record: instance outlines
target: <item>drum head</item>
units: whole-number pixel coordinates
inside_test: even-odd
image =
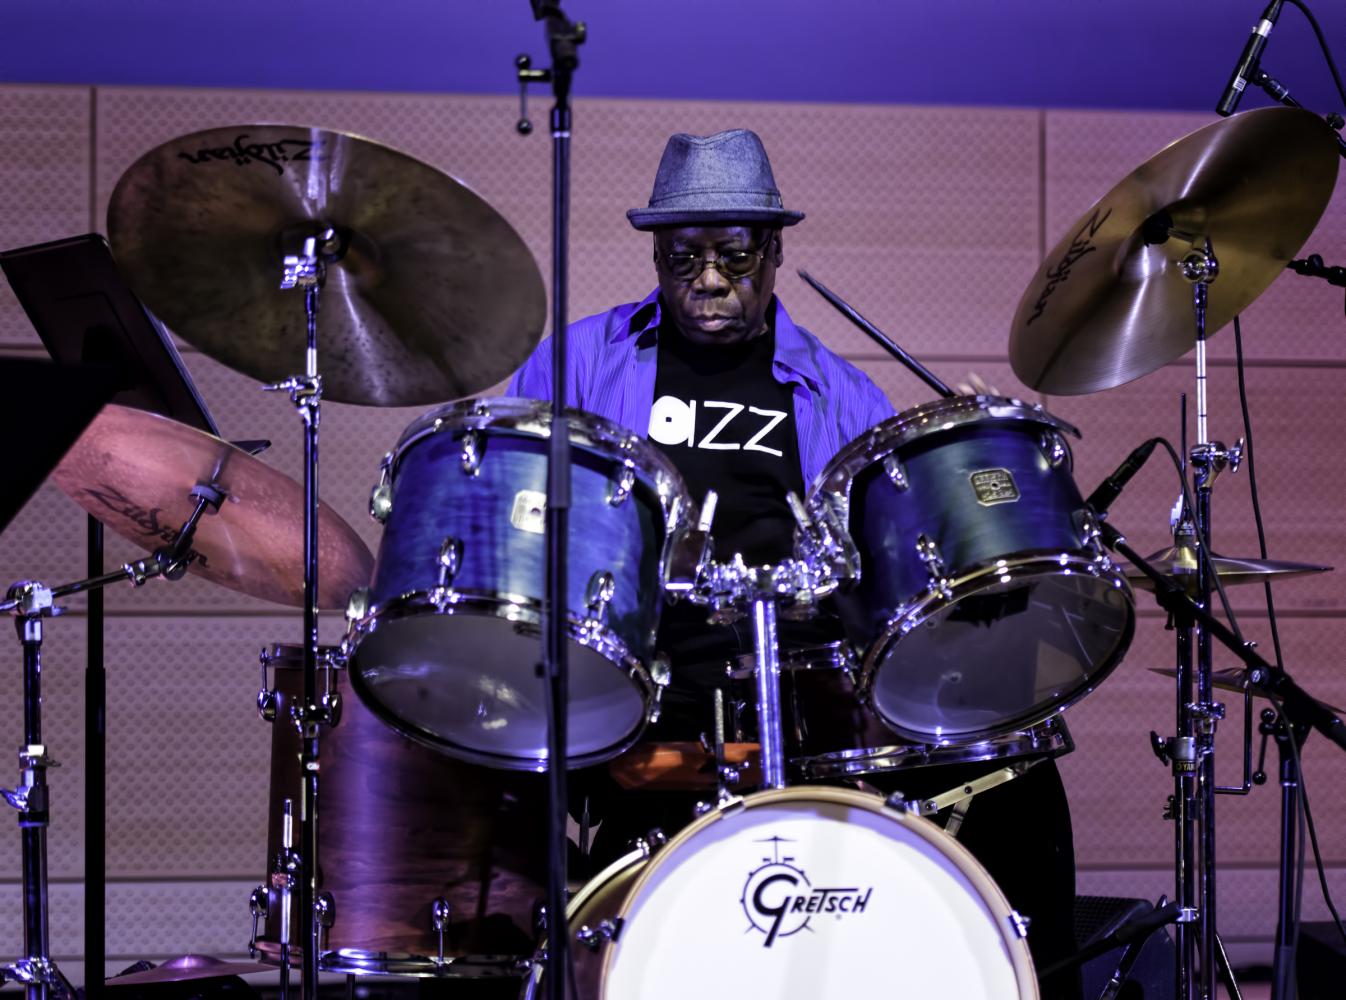
[[[547,758],[546,691],[538,670],[542,646],[537,628],[500,616],[475,614],[422,614],[383,621],[360,641],[351,657],[350,672],[360,697],[389,724],[410,737],[456,757],[492,766],[523,770],[543,769]],[[600,650],[573,640],[569,645],[568,755],[572,765],[607,758],[635,739],[643,727],[647,709],[643,692],[633,673]]]
[[[607,954],[602,993],[603,1000],[740,1000],[744,997],[793,998],[903,996],[986,1000],[1038,996],[1029,953],[1002,895],[968,852],[931,823],[890,810],[874,797],[846,790],[797,788],[749,796],[744,808],[703,816],[654,857],[623,903],[621,933]]]
[[[869,704],[884,722],[910,740],[937,742],[975,740],[1024,728],[1064,708],[1085,695],[1111,671],[1129,645],[1134,627],[1134,611],[1128,592],[1115,575],[1072,571],[1051,560],[1000,574],[990,570],[954,592],[952,599],[932,598],[894,622],[865,665]]]

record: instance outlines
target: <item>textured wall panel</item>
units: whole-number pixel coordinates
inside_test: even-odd
[[[1167,144],[1217,119],[1212,115],[1106,112],[1050,111],[1046,113],[1046,246],[1051,248],[1090,207],[1117,183]],[[1286,272],[1248,309],[1244,318],[1245,351],[1250,358],[1313,359],[1346,360],[1346,340],[1341,335],[1341,290],[1321,281]],[[1339,186],[1317,227],[1298,256],[1316,252],[1330,263],[1341,263],[1346,252],[1346,203]],[[1212,355],[1232,358],[1234,342],[1232,325],[1212,338]],[[1218,258],[1221,247],[1213,247]]]
[[[0,86],[0,249],[9,249],[90,231],[90,158],[91,124],[90,89],[83,87],[35,87]],[[7,282],[0,277],[0,344],[37,342],[37,337]]]

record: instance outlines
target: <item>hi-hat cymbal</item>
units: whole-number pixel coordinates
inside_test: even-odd
[[[1312,232],[1332,194],[1338,170],[1337,138],[1329,126],[1307,110],[1279,107],[1250,111],[1211,124],[1169,145],[1134,170],[1085,213],[1048,254],[1023,295],[1011,326],[1009,354],[1014,372],[1026,385],[1048,394],[1081,394],[1118,386],[1149,373],[1185,354],[1196,341],[1192,285],[1182,275],[1178,264],[1209,238],[1220,272],[1210,284],[1206,331],[1211,336],[1251,303],[1275,280]]]
[[[267,383],[304,372],[306,329],[303,292],[280,290],[283,256],[300,253],[305,237],[333,228],[345,253],[328,267],[318,320],[318,362],[326,399],[386,406],[432,404],[484,391],[506,378],[524,361],[540,337],[546,314],[545,290],[536,263],[520,236],[489,204],[460,181],[395,149],[352,135],[315,128],[243,124],[179,137],[146,153],[121,176],[108,207],[108,235],[119,264],[139,297],[179,336],[230,367]]]
[[[189,492],[197,483],[216,483],[228,496],[217,512],[208,511],[200,518],[191,548],[198,554],[188,572],[252,596],[291,606],[303,606],[303,488],[290,477],[218,438],[159,415],[112,404],[107,405],[62,459],[51,478],[64,493],[115,532],[150,551],[169,544],[196,505]],[[366,545],[343,519],[324,504],[319,507],[319,604],[321,608],[343,609],[352,591],[369,583],[374,562]]]
[[[1217,689],[1236,692],[1241,694],[1244,690],[1247,682],[1247,671],[1242,668],[1224,668],[1212,671],[1212,686]],[[1158,668],[1150,667],[1149,671],[1169,678],[1177,678],[1177,670],[1173,668]],[[1323,706],[1335,713],[1346,712],[1346,709],[1339,708],[1323,702]],[[1254,696],[1265,697],[1258,688],[1252,688]]]
[[[1222,583],[1226,585],[1253,584],[1268,579],[1282,579],[1332,571],[1331,566],[1276,560],[1221,556],[1211,552],[1211,560],[1216,573]],[[1196,550],[1189,544],[1178,544],[1146,557],[1146,561],[1158,569],[1171,581],[1181,584],[1195,586],[1198,559]],[[1128,567],[1125,574],[1134,587],[1146,589],[1154,589],[1151,580],[1135,567]]]
[[[166,961],[154,969],[116,976],[105,981],[105,985],[115,987],[187,981],[198,979],[248,975],[268,972],[274,974],[275,968],[253,962],[231,962],[205,955],[190,954]]]

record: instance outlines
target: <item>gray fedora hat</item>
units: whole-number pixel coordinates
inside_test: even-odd
[[[629,210],[626,217],[637,230],[647,231],[666,226],[704,224],[757,223],[775,226],[791,226],[805,218],[802,212],[784,210],[765,149],[759,137],[752,130],[736,129],[704,137],[676,133],[669,139],[660,162],[648,206]]]

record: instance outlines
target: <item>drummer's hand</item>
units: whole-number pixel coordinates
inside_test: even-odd
[[[997,396],[1002,395],[997,388],[987,384],[983,378],[976,372],[969,372],[966,381],[957,383],[955,389],[960,395],[986,395]]]

